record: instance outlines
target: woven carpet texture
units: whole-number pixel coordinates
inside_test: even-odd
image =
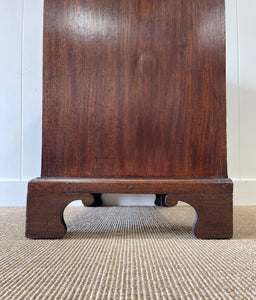
[[[0,208],[0,299],[84,299],[89,300],[104,299],[108,300],[119,299],[127,300],[138,299],[233,299],[256,299],[256,207],[234,207],[234,237],[230,240],[199,240],[194,237],[191,228],[196,214],[191,207],[166,208],[162,207],[100,207],[96,208],[74,207],[67,207],[64,216],[69,230],[62,240],[27,240],[24,235],[25,221],[25,208]]]

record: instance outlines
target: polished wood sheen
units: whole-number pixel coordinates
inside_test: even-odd
[[[198,238],[228,238],[232,236],[232,181],[227,178],[226,147],[226,91],[225,68],[225,0],[158,0],[44,0],[43,101],[42,177],[30,182],[28,189],[27,224],[27,236],[35,238],[60,237],[66,232],[62,214],[65,206],[78,197],[87,205],[93,205],[92,195],[97,203],[101,203],[100,193],[156,193],[159,199],[169,205],[176,199],[187,202],[195,208],[199,216],[195,233]],[[40,225],[44,224],[44,229],[40,232]]]
[[[42,176],[97,177],[155,177],[178,178],[211,178],[227,176],[226,164],[225,103],[225,53],[224,0],[191,0],[187,1],[173,0],[154,1],[144,0],[72,0],[47,0],[45,4],[44,29],[44,70],[43,147]]]

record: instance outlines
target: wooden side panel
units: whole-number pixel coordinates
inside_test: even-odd
[[[45,0],[44,25],[44,75],[43,98],[43,141],[42,176],[99,177],[113,178],[118,177],[207,178],[227,177],[226,166],[226,114],[225,91],[225,21],[224,0],[192,0],[188,1],[174,0],[151,1],[147,0],[54,0]]]

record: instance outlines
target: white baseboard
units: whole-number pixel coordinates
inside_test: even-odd
[[[18,181],[0,181],[0,206],[25,206],[26,204],[27,183],[29,182],[25,181],[20,181],[16,180]]]
[[[27,181],[0,181],[0,206],[26,206]],[[239,206],[256,206],[256,179],[234,179],[234,205]],[[117,205],[137,205],[148,206],[154,204],[154,195],[122,195],[118,194],[114,195],[109,195],[105,194],[103,197],[104,204],[108,206]],[[74,202],[73,205],[80,205],[80,202]],[[138,202],[138,196],[140,200]]]
[[[256,206],[256,179],[235,179],[233,180],[234,186],[234,192],[233,201],[234,205],[241,206]]]

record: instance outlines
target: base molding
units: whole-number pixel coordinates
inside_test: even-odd
[[[63,214],[65,207],[73,201],[78,199],[82,200],[83,204],[90,206],[94,203],[96,195],[103,193],[134,193],[165,194],[165,198],[162,199],[168,207],[176,205],[178,201],[182,201],[192,206],[196,211],[197,216],[193,228],[194,233],[197,238],[207,239],[212,238],[231,238],[233,231],[233,205],[232,201],[233,185],[232,181],[227,178],[213,179],[126,179],[82,178],[37,178],[29,182],[28,186],[27,205],[26,236],[30,238],[61,238],[66,232],[66,225],[64,221]]]
[[[206,179],[153,179],[133,178],[129,179],[111,178],[71,178],[57,177],[53,178],[49,177],[42,177],[31,180],[28,185],[28,188],[42,193],[44,192],[81,193],[126,193],[130,194],[137,193],[142,194],[146,193],[149,194],[188,193],[224,194],[233,193],[233,185],[232,180],[228,178]]]
[[[0,191],[1,197],[0,202],[0,206],[26,206],[26,196],[27,190],[28,180],[16,180],[4,180],[0,181]],[[234,206],[256,206],[256,179],[243,179],[235,178],[237,179],[232,179],[234,187],[233,198],[233,202]],[[108,193],[104,195],[103,194],[104,206],[123,205],[147,205],[153,205],[154,201],[154,195],[140,195],[140,202],[137,201],[136,194],[130,198],[126,194],[124,199],[122,193],[118,194],[113,194],[113,198],[110,193]],[[73,205],[81,205],[73,201]],[[183,202],[179,202],[178,205],[183,205]]]

